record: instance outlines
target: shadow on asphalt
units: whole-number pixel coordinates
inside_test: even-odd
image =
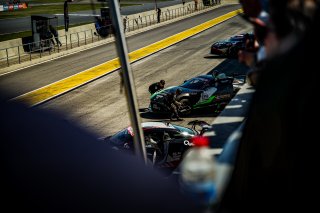
[[[236,59],[228,58],[215,67],[210,71],[206,74],[212,74],[214,70],[215,71],[219,71],[220,73],[224,73],[228,76],[232,76],[233,74],[240,75],[247,75],[245,74],[249,71],[249,67],[243,64],[238,62],[238,59]]]
[[[226,58],[226,56],[216,55],[208,55],[203,57],[206,59],[217,59]]]

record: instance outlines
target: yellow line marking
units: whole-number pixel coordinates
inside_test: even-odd
[[[107,74],[120,68],[119,58],[116,58],[109,61],[63,79],[40,88],[24,94],[12,99],[14,101],[20,101],[24,102],[30,106],[37,105],[67,92],[85,84],[103,76]],[[129,58],[131,63],[141,59],[152,54],[175,44],[190,37],[210,28],[235,16],[242,12],[242,9],[238,9],[211,20],[199,25],[174,35],[152,44],[129,53]]]

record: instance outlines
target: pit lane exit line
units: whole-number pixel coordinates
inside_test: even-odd
[[[120,68],[119,58],[115,58],[106,62],[83,71],[35,90],[29,92],[14,98],[10,101],[20,101],[25,103],[30,106],[34,106],[40,104],[70,91],[99,78]],[[159,41],[129,53],[129,58],[131,63],[144,58],[148,56],[186,39],[208,29],[229,19],[234,17],[243,11],[242,9],[238,9],[194,27]]]

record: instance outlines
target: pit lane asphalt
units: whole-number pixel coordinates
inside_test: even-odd
[[[161,79],[166,79],[166,86],[178,85],[185,80],[201,74],[209,73],[214,68],[218,69],[224,72],[238,72],[243,71],[243,66],[239,65],[236,60],[232,60],[219,57],[215,57],[208,54],[210,46],[214,41],[224,39],[234,34],[251,31],[251,26],[244,22],[240,17],[236,17],[193,37],[168,48],[142,60],[133,64],[132,68],[134,73],[137,95],[143,121],[154,121],[163,120],[168,121],[168,117],[155,116],[149,113],[143,113],[144,109],[148,107],[149,102],[148,85]],[[120,93],[120,80],[118,72],[115,72],[43,104],[37,107],[48,110],[61,112],[67,121],[73,122],[95,133],[100,137],[112,134],[129,125],[129,116],[126,99],[124,93]],[[189,116],[184,118],[184,121],[174,123],[186,126],[189,121],[197,119],[212,123],[217,115],[211,108],[206,110],[200,110]]]
[[[167,86],[178,85],[184,80],[193,77],[197,75],[207,73],[218,65],[219,69],[224,69],[229,70],[239,67],[235,60],[226,60],[222,58],[209,56],[208,54],[210,46],[214,41],[220,40],[241,32],[250,32],[252,28],[239,17],[236,17],[195,36],[133,64],[133,68],[139,104],[141,109],[148,107],[149,99],[147,88],[150,83],[157,81],[162,78],[167,81]],[[112,134],[129,125],[129,120],[127,106],[124,94],[120,94],[120,81],[118,73],[115,72],[48,102],[38,107],[60,112],[66,119],[83,126],[96,133],[100,136]],[[91,50],[63,58],[11,74],[14,75],[25,75],[27,78],[22,77],[14,82],[16,84],[8,84],[7,86],[17,94],[24,93],[23,90],[28,91],[33,87],[38,88],[32,84],[39,84],[39,80],[50,83],[52,80],[61,78],[61,74],[67,76],[106,61],[107,54],[109,54],[109,59],[115,56],[113,47],[106,45]],[[170,31],[175,31],[178,27],[183,29],[190,28],[190,24],[201,23],[205,22],[207,17],[215,17],[223,14],[223,11],[218,10],[209,14],[204,14],[191,19],[182,21],[175,24],[170,25],[139,35],[129,38],[129,49],[139,48],[148,40],[152,43],[174,33]],[[185,125],[189,120],[200,119],[212,123],[216,114],[209,110],[206,112],[200,111],[181,122],[175,123]],[[147,113],[142,113],[143,121],[158,120],[166,117],[154,117]],[[239,7],[232,7],[228,9],[224,8],[225,13],[238,8]],[[46,77],[51,78],[51,81],[46,79]],[[40,76],[37,81],[37,75],[42,75]],[[20,86],[25,88],[19,90]],[[153,37],[160,36],[159,39]],[[42,72],[48,72],[44,75]],[[32,74],[26,75],[27,72]],[[219,15],[217,11],[221,12]],[[48,83],[41,83],[45,85]]]

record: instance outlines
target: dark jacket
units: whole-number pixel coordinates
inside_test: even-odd
[[[164,86],[161,85],[160,82],[158,82],[151,84],[149,87],[149,91],[152,95],[153,94],[158,91],[164,89]]]

